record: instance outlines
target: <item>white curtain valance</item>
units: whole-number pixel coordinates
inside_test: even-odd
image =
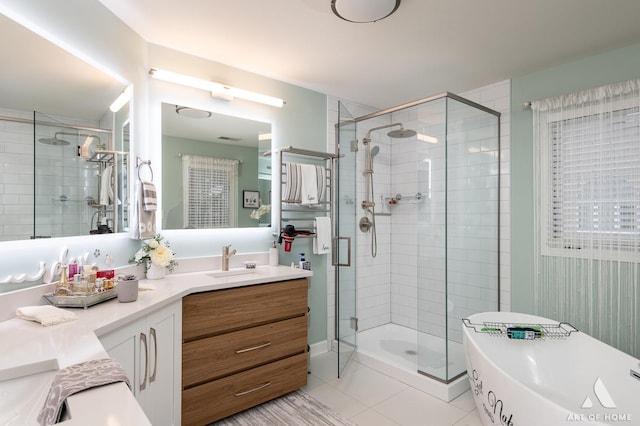
[[[544,99],[531,102],[531,109],[539,111],[550,111],[559,110],[563,108],[579,107],[588,104],[618,97],[635,96],[640,92],[640,78],[607,85],[591,89],[588,89],[563,95]]]

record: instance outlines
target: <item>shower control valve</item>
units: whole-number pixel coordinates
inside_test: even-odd
[[[366,200],[365,200],[361,202],[361,205],[362,209],[367,209],[375,206],[375,202]]]

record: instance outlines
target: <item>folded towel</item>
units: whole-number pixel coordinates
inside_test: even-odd
[[[130,387],[130,383],[125,371],[119,363],[112,359],[102,359],[100,360],[94,360],[70,366],[59,371],[56,375],[52,383],[44,405],[37,419],[41,425],[52,425],[59,422],[62,416],[66,403],[66,399],[73,394],[92,388],[118,382],[124,382]]]
[[[315,236],[313,240],[313,253],[321,255],[330,253],[331,247],[331,219],[328,217],[315,217]]]
[[[301,172],[300,174],[301,178],[300,193],[301,191],[300,201],[302,205],[314,205],[318,204],[318,186],[317,171],[315,166],[306,164],[301,164],[300,167]]]
[[[145,211],[157,211],[157,203],[156,190],[155,186],[152,182],[142,181],[143,201],[143,206]]]
[[[145,211],[143,203],[144,195],[142,182],[138,182],[135,193],[136,193],[136,199],[134,203],[134,211],[132,216],[133,222],[131,229],[131,238],[141,240],[153,238],[156,233],[156,223],[155,211]]]
[[[49,305],[45,305],[43,306],[33,306],[21,307],[16,310],[16,316],[21,319],[38,322],[44,326],[49,326],[71,321],[78,319],[75,313],[68,311]]]

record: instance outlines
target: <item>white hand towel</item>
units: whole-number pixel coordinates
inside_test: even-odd
[[[323,202],[325,194],[326,186],[326,171],[325,167],[321,166],[316,166],[317,181],[318,187],[318,203]]]
[[[315,166],[306,164],[300,164],[301,174],[301,195],[300,200],[302,205],[314,205],[318,204],[318,184],[316,168]]]
[[[112,178],[113,166],[109,164],[102,172],[100,179],[100,195],[99,193],[100,200],[100,204],[106,206],[110,205],[110,201],[113,200]]]
[[[66,322],[72,321],[77,319],[76,314],[50,305],[45,305],[43,306],[33,306],[21,307],[16,310],[16,315],[17,317],[25,320],[38,322],[44,326],[49,326]]]
[[[316,233],[313,239],[313,253],[321,255],[330,253],[331,249],[331,221],[330,217],[315,217],[315,231]]]

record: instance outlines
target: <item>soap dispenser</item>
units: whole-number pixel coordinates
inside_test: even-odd
[[[276,241],[272,241],[272,246],[269,250],[269,265],[272,266],[278,266],[279,264],[279,253],[278,249],[276,245]]]

